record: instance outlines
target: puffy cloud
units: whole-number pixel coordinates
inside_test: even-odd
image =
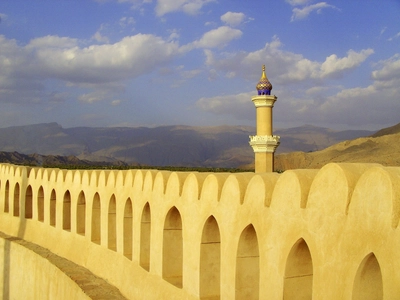
[[[244,13],[231,12],[229,11],[220,17],[221,21],[231,26],[237,26],[241,24],[245,19],[245,17],[246,17]]]
[[[346,57],[340,58],[333,54],[326,58],[325,62],[321,66],[321,77],[334,76],[337,74],[341,74],[343,70],[350,70],[355,68],[359,66],[363,62],[364,62],[367,57],[374,53],[374,49],[365,49],[360,52],[356,52],[352,50],[349,50]]]
[[[267,74],[274,86],[274,92],[279,98],[274,110],[277,122],[289,124],[310,122],[316,124],[342,124],[360,128],[364,124],[379,126],[398,123],[398,113],[400,109],[400,102],[398,98],[400,91],[400,53],[395,55],[374,65],[375,69],[371,73],[372,83],[364,86],[345,88],[335,79],[343,76],[359,67],[370,56],[375,52],[371,49],[364,49],[360,51],[349,50],[345,56],[339,57],[334,54],[327,56],[323,62],[310,60],[302,55],[290,52],[284,51],[278,38],[274,38],[271,42],[266,44],[264,48],[251,52],[243,52],[218,54],[208,49],[204,50],[206,64],[215,79],[222,73],[227,77],[232,75],[245,77],[255,84],[259,78],[260,73],[253,71],[259,68],[261,73],[261,65],[265,63],[267,67]],[[254,120],[254,108],[251,102],[251,98],[256,92],[254,88],[253,92],[200,98],[196,103],[198,109],[219,115],[229,115],[239,119]]]
[[[386,60],[379,62],[379,65],[383,66],[380,70],[376,70],[372,72],[372,78],[377,81],[380,82],[387,82],[392,83],[397,82],[397,84],[400,84],[400,54],[398,53]]]
[[[157,16],[163,16],[163,15],[177,11],[182,11],[188,14],[195,14],[199,12],[203,6],[210,2],[214,2],[216,0],[158,0],[157,3],[155,10]]]
[[[291,21],[294,21],[304,19],[308,17],[310,13],[316,10],[318,12],[316,13],[321,13],[322,9],[325,8],[336,8],[336,7],[325,2],[321,2],[307,6],[304,7],[300,9],[301,8],[294,8],[293,10],[293,14],[291,18]]]
[[[307,122],[329,126],[329,124],[339,124],[357,127],[359,128],[365,124],[379,126],[386,126],[398,123],[398,114],[400,110],[400,103],[398,99],[400,92],[400,53],[376,64],[377,69],[371,73],[372,83],[366,86],[346,88],[327,82],[314,85],[310,84],[310,88],[304,90],[304,85],[291,85],[282,89],[279,83],[273,92],[279,97],[274,109],[275,121],[281,124],[299,124]],[[254,92],[227,95],[205,98],[200,98],[196,103],[197,107],[202,110],[219,115],[231,115],[238,119],[254,119],[254,107],[251,102],[251,97],[256,93],[255,89]],[[352,68],[353,64],[338,62],[332,69]],[[318,65],[319,72],[322,76],[321,64]],[[352,57],[350,50],[347,58]]]
[[[105,83],[99,86],[95,84],[81,83],[74,84],[69,84],[77,89],[88,92],[82,92],[78,97],[78,101],[89,104],[102,101],[107,101],[115,98],[123,92],[125,91],[125,87],[119,83]],[[114,101],[112,101],[111,104],[116,105]]]
[[[302,5],[304,5],[308,3],[309,2],[311,1],[309,0],[286,0],[286,2],[293,6]]]
[[[48,35],[43,37],[36,38],[30,41],[28,45],[24,48],[27,50],[44,49],[59,49],[72,48],[78,46],[78,40],[73,38],[65,37],[61,37]],[[22,52],[25,49],[21,48]]]
[[[135,24],[136,22],[133,17],[121,17],[119,21],[119,25],[123,28],[124,28],[131,25]]]
[[[226,26],[221,26],[221,27],[209,31],[204,34],[200,39],[182,47],[181,51],[186,51],[190,50],[194,48],[221,48],[227,45],[232,40],[240,38],[242,35],[242,31]]]
[[[108,37],[103,35],[101,32],[103,29],[104,25],[101,25],[100,29],[92,36],[92,40],[93,39],[100,43],[109,43],[109,39]]]
[[[184,83],[200,74],[203,71],[199,70],[193,70],[189,71],[184,71],[180,72],[181,79],[175,80],[174,81],[171,85],[172,88],[180,88]]]
[[[324,62],[313,61],[306,58],[299,54],[282,50],[282,44],[278,38],[274,37],[270,43],[266,43],[264,48],[251,52],[225,53],[217,58],[216,54],[209,50],[205,51],[206,59],[206,65],[214,69],[230,74],[240,74],[251,80],[255,80],[254,70],[260,68],[261,64],[266,64],[268,76],[268,70],[273,70],[274,81],[280,84],[290,84],[296,82],[303,82],[307,80],[321,80],[325,78],[338,78],[358,67],[363,62],[374,52],[372,49],[365,49],[358,52],[351,50],[348,51],[347,56],[339,58],[335,54],[328,56]]]
[[[10,40],[0,36],[0,88],[0,102],[33,102],[51,98],[52,91],[48,92],[45,89],[45,80],[59,81],[64,88],[71,84],[82,86],[86,84],[90,85],[88,92],[80,96],[79,100],[90,103],[104,99],[109,92],[99,91],[100,87],[110,88],[110,84],[145,74],[167,63],[179,54],[179,46],[174,42],[169,42],[153,35],[140,34],[132,36],[128,36],[113,44],[93,45],[82,47],[77,39],[54,36],[47,36],[31,40],[27,45],[23,46],[18,45],[15,40]]]
[[[143,4],[150,3],[153,1],[151,0],[94,0],[95,2],[104,3],[109,2],[113,2],[122,3],[122,4],[126,3],[131,5],[131,8],[136,9],[142,6]]]
[[[207,97],[200,98],[196,103],[196,105],[199,109],[216,114],[221,115],[232,115],[239,119],[250,119],[254,118],[254,106],[251,105],[251,98],[254,94],[254,92],[247,92],[234,95],[227,95],[212,97],[207,98]]]
[[[78,46],[57,48],[53,47],[36,47],[33,54],[36,62],[49,77],[55,78],[71,82],[82,82],[97,83],[117,81],[123,79],[135,77],[148,72],[158,65],[169,61],[178,51],[178,45],[172,42],[167,42],[156,36],[144,34],[136,34],[138,35],[126,37],[114,44],[94,45],[84,48]],[[32,47],[30,46],[37,41],[33,41],[26,47]]]

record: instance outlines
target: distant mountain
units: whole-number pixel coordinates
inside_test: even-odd
[[[189,126],[165,126],[153,128],[140,127],[136,128],[123,127],[115,128],[94,128],[86,127],[62,128],[58,123],[49,123],[35,125],[0,128],[0,151],[15,152],[26,154],[34,154],[60,156],[74,156],[83,161],[112,162],[153,166],[173,166],[234,168],[252,163],[254,159],[254,153],[248,143],[249,135],[255,135],[255,128],[242,126],[193,127]],[[338,131],[307,125],[301,127],[277,130],[274,133],[281,136],[281,144],[278,148],[277,153],[300,151],[308,152],[323,149],[341,141],[371,135],[372,131]]]
[[[0,163],[9,163],[18,165],[33,166],[58,167],[64,166],[71,167],[78,167],[76,166],[85,167],[83,166],[92,167],[98,166],[101,167],[112,167],[117,166],[124,167],[128,167],[128,165],[122,162],[115,161],[113,162],[94,162],[85,160],[81,160],[74,156],[45,155],[33,154],[28,155],[15,152],[0,152]]]

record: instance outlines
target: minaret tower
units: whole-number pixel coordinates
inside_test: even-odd
[[[274,153],[280,142],[280,137],[272,134],[273,130],[272,121],[272,109],[277,98],[275,95],[271,95],[272,85],[267,78],[265,70],[265,65],[262,66],[262,75],[256,87],[259,95],[251,97],[256,109],[256,136],[250,136],[250,141],[249,143],[252,147],[255,154],[255,173],[274,172]]]

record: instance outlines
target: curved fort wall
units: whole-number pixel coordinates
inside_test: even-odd
[[[292,170],[280,174],[175,172],[147,170],[111,171],[45,169],[0,164],[0,231],[36,244],[87,269],[115,286],[129,299],[318,299],[399,299],[400,295],[400,168],[369,164],[329,164],[318,170]],[[39,275],[33,271],[40,260],[23,259],[9,268],[10,263],[20,252],[2,242],[2,294],[18,295],[10,281],[18,280],[19,267],[25,273],[32,269],[31,278],[24,281],[24,288],[29,291]],[[57,273],[50,284],[58,285],[63,275]]]

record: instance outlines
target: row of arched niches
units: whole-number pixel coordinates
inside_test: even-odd
[[[174,287],[171,291],[182,290],[177,295],[189,299],[400,299],[400,232],[398,228],[400,212],[400,168],[369,164],[329,164],[318,170],[292,170],[280,174],[175,172],[151,170],[112,171],[108,170],[70,170],[33,168],[2,164],[0,168],[0,206],[3,216],[2,229],[51,248],[53,243],[29,237],[27,228],[36,227],[51,237],[57,236],[57,249],[72,236],[105,251],[111,251],[127,260],[125,267],[134,266]],[[119,285],[119,275],[113,278],[112,271],[106,264],[104,273],[125,295],[130,293],[124,284]],[[70,260],[80,261],[67,251],[57,250]],[[59,236],[50,232],[63,232]],[[130,295],[140,295],[134,291]]]

